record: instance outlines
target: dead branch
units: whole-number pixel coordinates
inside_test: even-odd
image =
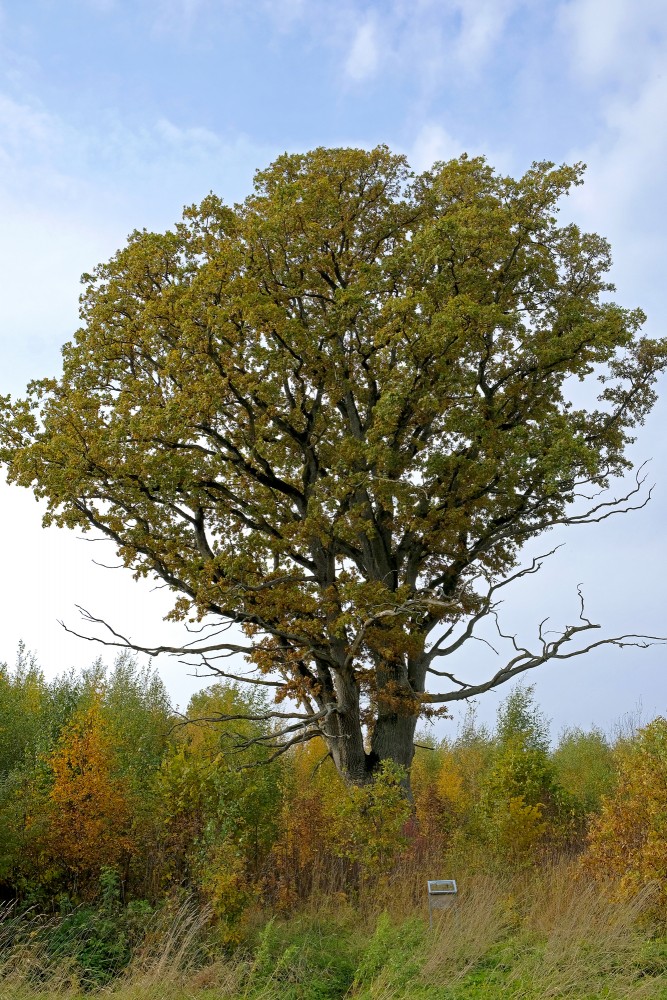
[[[645,649],[651,646],[667,643],[667,637],[627,634],[599,639],[576,649],[564,649],[568,644],[587,633],[599,630],[601,626],[591,621],[586,615],[582,587],[577,587],[580,609],[578,624],[568,625],[560,632],[545,629],[548,617],[538,624],[539,651],[534,652],[518,643],[516,635],[502,631],[495,608],[491,608],[490,612],[494,617],[497,631],[500,637],[511,642],[516,655],[486,681],[479,683],[471,683],[459,680],[451,674],[429,668],[429,672],[448,678],[453,684],[457,685],[456,689],[441,694],[425,695],[423,700],[425,704],[437,704],[466,699],[476,696],[503,684],[520,674],[551,661],[562,661],[583,655],[600,646],[632,647]],[[554,639],[547,639],[548,635],[556,635]]]
[[[503,580],[491,584],[483,598],[480,608],[468,621],[461,635],[448,645],[442,645],[452,634],[459,623],[454,621],[432,646],[426,655],[429,672],[435,675],[450,677],[451,675],[437,670],[431,666],[433,659],[450,655],[463,646],[466,641],[473,638],[478,639],[474,634],[475,627],[482,621],[494,612],[499,602],[494,601],[494,596],[501,590],[517,580],[536,573],[541,569],[546,559],[553,555],[564,546],[558,545],[551,550],[532,559],[529,565],[521,568]],[[487,643],[493,651],[497,652],[487,640],[480,640]]]
[[[68,627],[62,619],[58,622],[65,631],[77,637],[106,646],[128,649],[153,657],[163,654],[183,654],[192,655],[227,652],[231,655],[235,654],[250,655],[255,650],[254,646],[242,645],[231,643],[218,643],[197,648],[187,648],[194,644],[189,643],[184,646],[143,646],[134,642],[117,631],[104,620],[93,615],[80,605],[76,605],[83,620],[92,624],[99,625],[108,630],[114,638],[113,640],[104,639],[97,636],[90,636],[76,631]]]

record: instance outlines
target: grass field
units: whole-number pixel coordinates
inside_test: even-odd
[[[82,963],[48,952],[41,933],[30,930],[2,949],[0,993],[1,1000],[66,1000],[97,995],[120,1000],[331,1000],[348,996],[364,1000],[479,1000],[562,998],[582,999],[667,998],[667,936],[650,916],[652,891],[613,903],[594,886],[572,878],[569,868],[560,866],[544,873],[516,876],[509,882],[480,876],[461,880],[459,903],[454,911],[439,914],[430,930],[425,906],[409,905],[406,886],[390,886],[387,890],[388,909],[380,911],[369,892],[365,904],[354,907],[341,898],[287,919],[270,919],[259,911],[254,926],[246,928],[246,939],[232,955],[214,947],[206,916],[187,905],[167,924],[156,924],[121,975],[101,987],[87,980]]]

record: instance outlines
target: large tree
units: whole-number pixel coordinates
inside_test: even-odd
[[[114,258],[83,278],[82,327],[64,350],[63,377],[31,383],[26,400],[5,401],[1,453],[12,479],[48,501],[47,523],[95,529],[113,540],[126,566],[163,581],[175,592],[174,618],[214,624],[214,634],[191,647],[215,671],[275,688],[275,749],[320,733],[345,779],[364,784],[387,758],[409,769],[417,720],[451,702],[478,694],[550,659],[564,658],[602,642],[642,642],[624,636],[593,641],[586,615],[554,637],[541,634],[535,652],[516,645],[507,663],[479,684],[457,676],[449,662],[495,605],[497,590],[540,563],[519,564],[523,543],[554,525],[596,520],[644,502],[637,485],[616,500],[607,496],[610,480],[630,468],[625,448],[654,400],[654,382],[667,357],[667,344],[639,336],[643,315],[608,302],[609,247],[605,239],[556,222],[557,201],[581,179],[582,168],[537,163],[519,180],[498,176],[483,159],[462,157],[414,177],[404,158],[379,149],[317,149],[304,155],[285,155],[256,176],[253,194],[232,209],[211,194],[167,233],[135,232]],[[601,379],[599,402],[575,406],[567,387]]]

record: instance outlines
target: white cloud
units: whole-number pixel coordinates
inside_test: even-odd
[[[636,94],[628,93],[607,102],[603,110],[604,129],[591,145],[573,150],[571,159],[582,159],[589,164],[584,186],[571,195],[572,210],[589,228],[610,238],[616,264],[614,274],[623,298],[632,303],[639,301],[657,316],[665,310],[661,302],[664,280],[664,219],[667,214],[667,194],[664,183],[664,165],[667,159],[667,133],[661,126],[667,104],[667,76],[654,76],[645,81]]]
[[[18,102],[0,91],[0,203],[21,204],[30,210],[38,205],[51,211],[55,202],[65,211],[65,204],[75,220],[87,212],[103,215],[113,202],[112,215],[117,215],[118,202],[167,205],[166,192],[174,191],[174,214],[178,213],[184,199],[206,193],[221,178],[235,177],[232,191],[220,192],[234,198],[247,191],[254,169],[275,153],[241,133],[224,135],[194,123],[178,124],[164,115],[153,123],[133,127],[112,112],[101,110],[94,122],[78,127],[29,100]],[[240,192],[237,178],[245,174],[244,190]],[[149,223],[145,216],[138,224]]]
[[[610,240],[614,258],[612,277],[618,287],[617,299],[628,305],[641,304],[653,316],[665,315],[660,293],[664,280],[664,234],[662,221],[667,213],[667,194],[664,183],[664,165],[667,158],[667,133],[663,126],[667,97],[667,19],[662,0],[569,0],[560,7],[557,21],[560,27],[559,45],[575,86],[575,97],[591,117],[590,141],[576,143],[566,155],[568,161],[582,160],[588,164],[584,187],[575,189],[563,207],[563,216],[572,217],[584,227],[602,234]],[[655,327],[652,332],[659,334],[665,332]]]
[[[78,307],[79,275],[113,252],[120,237],[111,219],[100,216],[97,220],[74,218],[54,207],[50,210],[16,209],[8,200],[0,200],[2,227],[0,238],[0,272],[3,276],[4,293],[0,299],[0,348],[4,362],[0,393],[20,393],[29,379],[57,372],[59,365],[60,346],[71,337],[78,324]]]
[[[35,653],[48,678],[74,667],[85,668],[100,654],[108,664],[113,660],[115,651],[70,635],[58,622],[63,619],[68,627],[86,633],[75,606],[84,605],[91,613],[104,618],[121,632],[140,644],[150,645],[183,643],[189,638],[184,626],[163,621],[173,603],[173,597],[164,590],[155,592],[153,583],[145,580],[134,581],[129,570],[107,571],[93,561],[113,565],[119,562],[110,543],[83,541],[79,533],[53,527],[45,529],[40,525],[45,503],[36,503],[28,490],[7,485],[0,474],[0,546],[5,566],[11,567],[12,585],[3,596],[2,645],[0,660],[10,660],[21,639]],[[176,700],[184,707],[192,693],[203,685],[187,676],[187,669],[169,657],[159,657],[158,666]]]
[[[367,18],[356,30],[345,64],[345,73],[352,80],[356,82],[362,82],[374,76],[378,68],[380,59],[380,46],[377,26],[374,18]]]
[[[515,13],[528,4],[530,0],[384,0],[369,4],[356,0],[342,0],[334,5],[303,0],[262,0],[262,8],[282,33],[299,32],[302,38],[337,51],[341,54],[343,76],[352,83],[362,84],[384,73],[396,73],[416,83],[426,95],[453,74],[459,77],[474,77],[483,71],[491,57],[498,51],[509,20]],[[242,9],[244,0],[223,0],[233,9]],[[173,11],[174,0],[170,0],[167,9]]]
[[[571,60],[576,75],[592,83],[608,79],[626,81],[643,75],[651,68],[664,47],[667,30],[664,0],[570,0],[560,9],[560,25],[570,49]]]
[[[453,135],[438,121],[427,121],[419,128],[413,141],[406,151],[409,163],[415,171],[420,172],[431,168],[436,161],[446,161],[460,157],[464,152],[471,156],[485,156],[492,167],[503,173],[516,173],[517,165],[512,151],[494,148],[489,143],[485,143],[483,135],[477,136],[477,141],[465,143],[458,137]]]
[[[465,151],[462,143],[449,134],[443,126],[437,123],[427,123],[419,130],[408,155],[409,162],[415,171],[419,172],[430,169],[436,161],[446,161],[458,157]]]
[[[196,126],[184,128],[177,126],[166,118],[160,118],[156,124],[155,131],[158,137],[163,137],[169,144],[178,145],[213,147],[218,147],[224,144],[220,136],[211,130]]]
[[[356,82],[363,82],[373,77],[383,68],[410,76],[427,93],[450,75],[473,77],[483,71],[493,53],[497,51],[510,18],[527,0],[390,0],[378,7],[376,14],[367,14],[359,24],[359,5],[354,1],[345,6],[336,8],[335,18],[324,20],[311,17],[310,30],[328,34],[331,44],[348,46],[344,66],[345,76]]]
[[[509,18],[522,4],[522,0],[455,0],[453,6],[457,11],[461,20],[460,32],[455,40],[455,57],[460,66],[474,72],[481,70],[499,42],[502,36]]]
[[[45,148],[58,137],[59,132],[57,119],[40,109],[27,103],[20,103],[0,93],[0,147],[7,157],[10,150],[15,151],[27,145],[34,145]]]
[[[0,345],[4,371],[0,393],[19,393],[29,379],[58,371],[60,346],[72,336],[78,324],[79,276],[123,246],[128,232],[137,227],[163,229],[175,223],[183,205],[197,201],[213,187],[230,202],[247,194],[255,168],[271,159],[276,150],[259,147],[243,134],[226,137],[194,124],[179,126],[164,116],[153,125],[135,129],[109,115],[84,131],[28,100],[18,102],[0,92],[0,263],[4,292],[0,300]]]

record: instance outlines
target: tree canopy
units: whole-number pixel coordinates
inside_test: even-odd
[[[276,724],[263,738],[279,753],[292,742],[320,734],[346,780],[363,785],[386,759],[410,767],[416,721],[553,658],[570,656],[597,643],[642,641],[629,636],[591,641],[586,615],[554,638],[541,634],[535,652],[517,646],[510,660],[481,684],[460,678],[448,664],[494,606],[498,589],[540,565],[518,563],[523,543],[557,524],[595,521],[643,502],[639,483],[621,498],[609,497],[610,482],[631,468],[626,447],[653,403],[655,379],[667,359],[667,344],[640,335],[644,314],[609,302],[610,247],[603,238],[557,222],[557,202],[581,180],[583,167],[535,163],[519,180],[497,175],[483,158],[460,157],[415,177],[403,157],[378,149],[323,149],[281,157],[255,177],[254,193],[232,208],[211,194],[167,233],[135,232],[114,258],[83,277],[82,327],[63,350],[63,377],[32,382],[25,400],[4,400],[0,452],[11,479],[48,500],[47,522],[100,531],[114,542],[125,565],[164,582],[176,595],[173,618],[212,623],[212,632],[192,648],[214,672],[274,688],[277,705],[266,713]],[[568,391],[572,381],[601,382],[597,404],[577,405]]]

